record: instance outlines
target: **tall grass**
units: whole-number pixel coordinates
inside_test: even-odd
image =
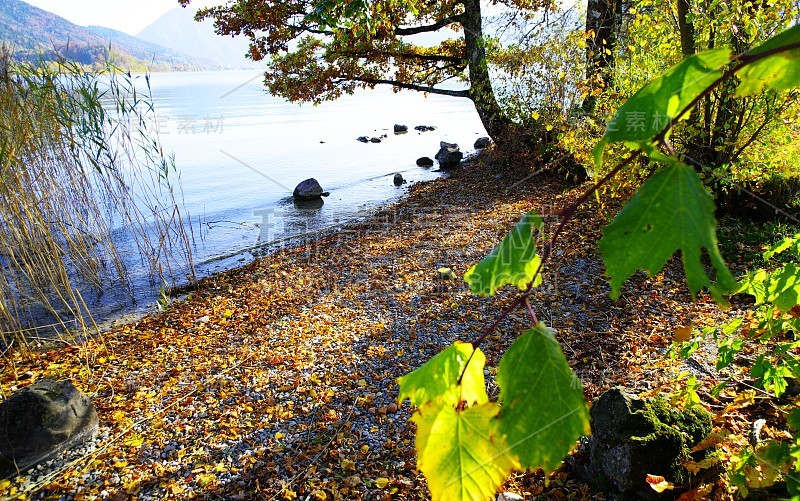
[[[41,334],[32,328],[48,317],[57,333],[76,330],[83,334],[96,327],[84,296],[91,290],[96,296],[111,285],[131,288],[127,264],[135,253],[153,280],[174,280],[178,272],[192,271],[190,240],[181,211],[179,181],[171,157],[164,154],[154,128],[154,109],[148,86],[144,94],[134,87],[134,78],[111,67],[99,72],[85,72],[79,65],[65,61],[38,64],[12,61],[9,49],[0,48],[0,333],[0,339],[6,346]]]

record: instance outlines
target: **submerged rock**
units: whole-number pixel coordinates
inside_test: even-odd
[[[458,144],[454,143],[447,143],[443,141],[440,144],[440,149],[435,156],[435,158],[439,163],[441,169],[450,169],[458,167],[464,154],[460,150]]]
[[[370,140],[370,138],[366,136],[361,136],[357,138],[357,141],[364,143],[368,143]]]
[[[393,130],[395,134],[405,133],[408,131],[408,127],[406,125],[394,124]]]
[[[403,177],[400,173],[396,173],[393,178],[393,182],[395,186],[400,186],[406,182]]]
[[[49,459],[58,453],[81,443],[95,435],[98,428],[98,417],[91,400],[80,392],[71,382],[44,379],[21,390],[0,404],[0,478],[7,478]]]
[[[436,126],[419,125],[414,127],[414,129],[420,132],[432,131],[436,130]]]
[[[658,499],[662,497],[646,483],[647,475],[663,476],[666,480],[677,485],[687,484],[689,473],[683,466],[683,461],[703,459],[691,455],[691,449],[712,431],[712,416],[699,405],[685,411],[675,408],[662,398],[643,399],[617,388],[608,391],[597,399],[591,409],[591,422],[592,436],[588,438],[589,461],[574,465],[585,481],[599,489],[615,491],[623,496],[633,499]]]
[[[322,196],[325,192],[317,180],[313,178],[309,178],[298,184],[293,193],[294,199],[303,201],[316,199]]]

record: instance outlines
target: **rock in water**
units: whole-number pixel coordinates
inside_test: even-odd
[[[480,137],[475,141],[474,146],[475,149],[484,149],[490,146],[491,144],[491,138],[487,137]]]
[[[370,139],[369,137],[365,136],[361,136],[357,138],[357,141],[364,143],[368,143]]]
[[[44,379],[21,390],[0,404],[0,478],[11,477],[54,456],[58,453],[91,438],[98,430],[98,417],[91,400],[80,392],[71,382]]]
[[[414,129],[420,132],[434,131],[436,128],[435,126],[419,125],[414,127]]]
[[[393,129],[395,134],[402,133],[404,133],[408,131],[408,127],[405,125],[395,124]]]
[[[380,143],[382,142],[381,138],[377,137],[373,137],[369,139],[370,143]]]
[[[421,157],[416,160],[416,165],[422,167],[430,167],[434,165],[434,160],[428,157]]]
[[[587,463],[576,464],[576,469],[586,481],[603,490],[613,489],[627,499],[658,499],[659,495],[646,482],[647,475],[663,476],[666,480],[677,485],[688,483],[689,472],[683,467],[683,462],[689,460],[702,461],[705,451],[693,455],[690,450],[712,431],[712,417],[706,410],[699,406],[684,410],[675,409],[666,400],[659,398],[640,399],[617,388],[608,391],[599,397],[591,408],[591,422],[592,436],[588,438],[589,459]]]
[[[393,178],[393,182],[395,186],[401,186],[405,181],[403,177],[400,173],[396,173]]]
[[[317,180],[313,178],[309,178],[298,184],[293,193],[294,200],[312,200],[318,198],[323,195],[324,191],[323,189]]]
[[[450,169],[458,167],[463,157],[463,153],[460,150],[458,145],[454,143],[447,143],[442,141],[440,144],[440,149],[434,157],[439,161],[440,168],[445,169]]]

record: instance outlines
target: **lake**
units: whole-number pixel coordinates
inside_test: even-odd
[[[166,152],[172,151],[182,184],[185,210],[189,214],[195,239],[194,258],[200,277],[245,263],[257,257],[265,245],[297,235],[347,223],[402,197],[410,183],[428,180],[440,175],[434,168],[417,168],[415,160],[422,156],[434,157],[441,141],[458,143],[467,155],[476,139],[486,133],[470,100],[411,92],[394,93],[389,87],[362,92],[317,106],[292,104],[266,93],[259,73],[252,71],[186,73],[157,73],[149,76],[156,113],[155,124]],[[291,202],[291,194],[298,182],[313,176],[331,194],[317,210],[300,210]],[[140,280],[133,280],[139,306],[155,301],[153,289]],[[358,136],[379,136],[388,135],[380,144],[357,142]],[[393,175],[399,171],[409,183],[399,188],[393,185]],[[438,129],[422,133],[412,130],[416,125],[432,125]],[[407,125],[409,133],[394,135],[393,124]],[[133,277],[139,276],[136,262],[128,264]],[[119,311],[120,306],[105,305],[101,310]]]

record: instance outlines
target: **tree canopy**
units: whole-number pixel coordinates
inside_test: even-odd
[[[370,2],[362,0],[289,1],[269,0],[236,0],[228,4],[198,10],[197,19],[214,19],[216,30],[220,35],[247,36],[250,40],[250,58],[257,61],[269,58],[270,64],[265,73],[265,84],[272,93],[294,101],[310,101],[316,103],[337,98],[358,88],[372,88],[380,84],[392,85],[396,90],[407,89],[472,99],[487,131],[496,140],[506,133],[510,123],[498,104],[493,91],[486,60],[486,43],[483,32],[481,4],[479,0],[413,1],[385,0]],[[532,12],[546,4],[548,0],[501,0],[496,5]],[[192,0],[179,0],[186,7]]]

